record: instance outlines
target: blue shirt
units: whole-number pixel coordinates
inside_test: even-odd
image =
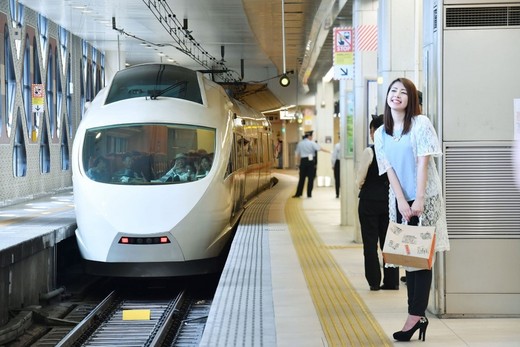
[[[295,149],[295,154],[301,158],[307,158],[312,161],[315,155],[315,152],[320,150],[320,146],[316,143],[312,141],[307,138],[305,138],[297,144],[296,151]]]
[[[394,170],[399,180],[404,196],[407,201],[415,200],[416,196],[416,167],[415,158],[411,142],[411,137],[410,133],[401,136],[401,133],[396,133],[394,137],[390,136],[384,131],[382,131],[383,138],[383,142],[387,159],[391,166]]]

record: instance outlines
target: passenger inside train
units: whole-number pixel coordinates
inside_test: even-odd
[[[112,181],[115,182],[129,183],[136,182],[143,182],[147,181],[142,171],[141,172],[137,171],[134,167],[134,159],[132,154],[128,153],[123,156],[123,163],[124,167],[120,170],[116,171],[112,177]]]
[[[93,162],[93,164],[87,172],[88,177],[96,181],[101,182],[109,182],[111,177],[109,170],[108,161],[107,159],[101,156],[96,158]]]
[[[197,169],[196,172],[196,179],[200,179],[206,176],[209,172],[211,168],[212,164],[212,162],[209,156],[203,156],[200,161],[200,163],[195,162],[195,165]]]
[[[187,159],[186,154],[180,153],[176,155],[174,165],[167,173],[157,180],[153,180],[153,182],[177,182],[181,181],[184,182],[193,180],[194,174],[191,165],[187,164]]]
[[[212,160],[215,149],[215,130],[201,127],[186,126],[169,124],[127,124],[102,128],[98,128],[87,131],[83,153],[85,174],[93,180],[99,182],[115,184],[176,184],[189,182],[204,178],[209,173],[212,166]],[[109,179],[98,178],[94,175],[99,170],[92,162],[101,157],[106,158],[105,163],[101,164]]]

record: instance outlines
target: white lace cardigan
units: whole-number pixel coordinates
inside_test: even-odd
[[[425,196],[425,202],[424,211],[422,215],[422,225],[428,226],[435,225],[436,238],[435,247],[435,252],[446,251],[450,248],[447,229],[446,216],[444,200],[442,196],[442,187],[440,178],[433,157],[442,155],[442,151],[440,145],[437,135],[430,120],[425,115],[419,115],[412,118],[412,125],[410,133],[410,139],[416,161],[418,156],[430,156],[428,166],[428,173]],[[383,145],[383,139],[384,125],[375,130],[374,139],[377,161],[380,175],[386,173],[391,166],[385,154],[385,149]],[[389,210],[390,220],[396,222],[396,211],[395,194],[390,186],[389,195]]]

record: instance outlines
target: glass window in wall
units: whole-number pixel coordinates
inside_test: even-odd
[[[61,156],[61,167],[63,171],[65,171],[69,170],[70,164],[69,166],[70,161],[69,156],[69,143],[68,138],[66,134],[66,128],[64,127],[62,128],[63,133],[61,137],[61,144],[60,148]]]
[[[7,120],[4,120],[5,109],[4,108],[5,101],[0,97],[0,136],[1,138],[4,133],[4,128],[6,121]],[[5,33],[8,29],[7,26],[5,26],[3,27],[4,33],[4,41],[5,39]],[[2,29],[1,25],[0,27],[0,31]]]
[[[55,72],[55,67],[54,60],[55,58],[53,53],[54,51],[50,48],[48,58],[47,73],[46,90],[46,94],[47,108],[49,112],[49,121],[51,137],[53,137],[56,131],[56,121],[55,123],[56,116],[55,101],[54,94]]]
[[[84,77],[83,70],[84,69],[83,58],[80,62],[80,102],[81,118],[82,118],[85,112],[85,105],[86,101],[85,94]]]
[[[59,64],[58,53],[58,49],[56,46],[55,53],[55,70],[56,92],[56,133],[59,137],[61,134],[62,112],[63,91],[62,89],[61,74],[61,70]]]
[[[32,132],[32,87],[31,64],[31,50],[30,39],[28,35],[26,35],[25,43],[25,47],[23,59],[23,82],[22,93],[24,105],[26,120],[26,126],[30,135]]]
[[[60,26],[59,29],[59,47],[60,45],[61,58],[62,62],[65,62],[68,54],[68,33],[66,29]]]
[[[25,139],[23,132],[23,128],[20,115],[20,111],[18,108],[18,116],[15,134],[13,150],[13,173],[15,177],[21,177],[26,176],[27,168],[27,159]]]
[[[202,127],[177,125],[173,124],[131,124],[91,129],[87,131],[83,147],[83,167],[88,177],[99,182],[115,184],[133,184],[137,185],[150,184],[180,184],[197,181],[203,179],[211,172],[214,156],[216,137],[215,129]]]
[[[47,49],[48,22],[47,18],[40,14],[38,14],[38,30],[40,34],[40,48],[41,46],[43,57],[44,55],[46,47]]]
[[[69,54],[67,59],[68,59],[67,69],[66,80],[67,81],[66,88],[66,111],[67,115],[66,116],[68,122],[68,126],[69,136],[71,139],[73,135],[72,118],[72,109],[71,111],[72,103],[72,94],[71,85],[72,81],[71,66],[71,55]]]
[[[81,119],[85,112],[85,105],[87,101],[92,101],[87,98],[86,83],[87,78],[88,58],[88,49],[89,45],[88,45],[87,41],[83,40],[82,43],[82,56],[80,62],[80,101]]]
[[[93,86],[93,82],[92,65],[90,61],[87,63],[86,82],[86,101],[92,102],[90,101],[92,101],[94,97]]]
[[[33,40],[33,66],[34,74],[33,76],[34,80],[33,84],[42,84],[42,80],[41,71],[39,63],[39,52],[37,46],[36,36]],[[33,142],[37,142],[43,117],[43,112],[35,112],[34,115],[33,130],[31,134],[31,138]]]
[[[104,54],[101,54],[100,63],[100,77],[99,90],[101,90],[105,85],[105,58]]]
[[[8,137],[10,137],[11,131],[12,122],[14,114],[14,110],[16,90],[16,78],[14,68],[14,64],[12,55],[8,29],[6,25],[5,29],[4,40],[4,53],[5,75],[5,96],[6,114],[5,123]]]
[[[49,173],[50,171],[50,149],[48,136],[47,133],[46,124],[43,120],[42,125],[42,130],[40,138],[40,147],[39,151],[40,167],[40,172],[43,173]]]

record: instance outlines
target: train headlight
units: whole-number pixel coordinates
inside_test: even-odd
[[[121,237],[118,243],[121,244],[142,245],[164,244],[166,244],[171,243],[171,242],[168,237],[169,236],[147,237],[128,237],[122,236],[124,237]]]

